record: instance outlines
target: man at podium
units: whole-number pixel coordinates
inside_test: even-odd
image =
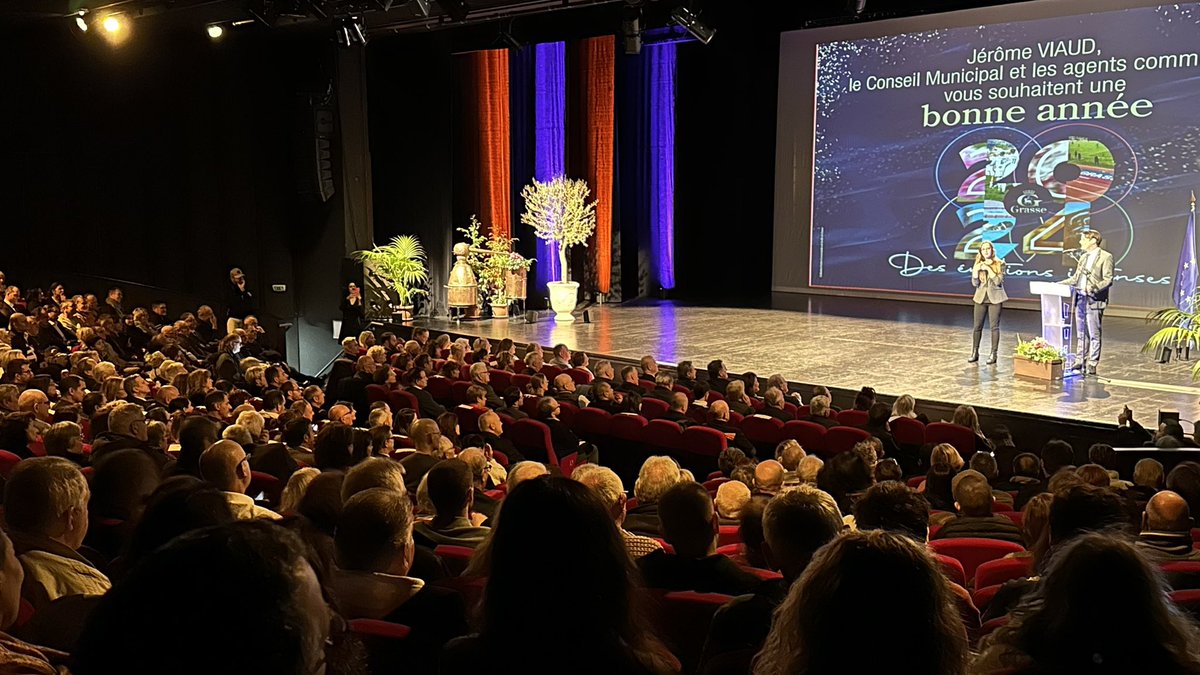
[[[1087,230],[1081,233],[1081,247],[1083,252],[1072,275],[1061,283],[1070,286],[1073,291],[1072,299],[1076,321],[1077,355],[1075,363],[1070,369],[1074,372],[1095,375],[1101,352],[1101,325],[1103,312],[1107,304],[1114,271],[1114,262],[1112,254],[1100,248],[1104,238],[1095,230]]]

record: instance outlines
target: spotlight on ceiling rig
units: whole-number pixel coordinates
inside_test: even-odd
[[[640,0],[628,0],[622,14],[621,36],[624,47],[624,53],[628,55],[640,54],[642,46],[642,29],[643,9]]]
[[[685,29],[694,37],[703,44],[709,44],[715,35],[716,30],[710,27],[699,20],[698,15],[688,8],[683,6],[680,6],[671,12],[671,17],[674,22]]]

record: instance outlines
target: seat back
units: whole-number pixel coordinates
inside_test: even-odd
[[[272,506],[277,506],[279,502],[284,485],[280,480],[273,475],[258,471],[252,471],[250,483],[245,493],[253,497],[263,492],[266,501]]]
[[[516,386],[524,393],[527,386],[531,381],[531,376],[525,374],[518,373],[510,375],[510,386]]]
[[[511,386],[511,379],[513,374],[505,370],[493,369],[489,369],[489,383],[497,393],[502,393]]]
[[[1024,547],[1019,544],[992,539],[978,538],[951,538],[931,541],[928,546],[936,552],[957,559],[962,565],[967,579],[973,580],[978,567],[985,562],[999,559],[1010,553],[1024,551]]]
[[[471,387],[471,382],[462,380],[454,382],[451,386],[451,398],[454,404],[458,405],[467,401],[467,390]]]
[[[576,434],[585,440],[594,441],[598,437],[610,434],[611,415],[607,411],[588,407],[579,410],[572,419],[572,427]]]
[[[434,552],[443,562],[446,566],[448,571],[455,576],[459,576],[465,570],[475,551],[469,547],[443,544],[435,547]]]
[[[618,414],[610,417],[609,434],[614,437],[622,440],[637,443],[641,442],[643,429],[647,424],[647,420],[639,415],[627,414]]]
[[[368,384],[366,388],[367,399],[369,404],[381,401],[389,401],[389,390],[385,386],[377,384]]]
[[[1195,620],[1200,620],[1200,590],[1178,590],[1170,592],[1169,596],[1173,603],[1182,610],[1189,614]]]
[[[710,457],[714,460],[725,450],[728,444],[728,440],[722,432],[708,427],[692,426],[684,430],[682,441],[685,452]]]
[[[919,447],[925,444],[926,428],[922,422],[916,419],[905,417],[899,417],[890,422],[890,430],[897,444],[906,446]]]
[[[373,619],[353,619],[348,622],[352,632],[366,640],[373,638],[381,638],[389,640],[402,640],[408,637],[411,632],[410,628],[404,625],[386,621]]]
[[[790,402],[785,401],[783,405],[786,412],[794,418],[798,417],[798,407],[794,404]]]
[[[741,544],[740,526],[736,525],[719,525],[718,542],[718,546]]]
[[[759,415],[752,415],[743,418],[740,428],[748,440],[761,450],[770,450],[767,456],[773,456],[774,448],[778,443],[784,439],[784,423],[776,418]]]
[[[906,482],[907,486],[913,489],[917,489],[926,479],[926,475],[919,475],[908,478]]]
[[[844,426],[837,426],[829,429],[824,436],[826,454],[831,456],[838,453],[849,451],[858,443],[870,439],[870,434],[862,429]]]
[[[479,408],[473,406],[459,405],[452,410],[458,418],[460,435],[463,436],[479,432],[479,418],[488,410]]]
[[[826,428],[814,422],[794,420],[784,424],[783,433],[784,437],[796,440],[807,452],[820,454],[825,452],[825,442]]]
[[[427,392],[438,402],[444,405],[452,403],[453,399],[453,381],[443,377],[437,376],[428,378]]]
[[[729,478],[722,476],[715,477],[711,477],[702,483],[704,488],[711,493],[715,493],[721,484],[729,481]]]
[[[934,422],[926,426],[925,433],[925,442],[934,446],[941,443],[950,443],[965,460],[975,451],[975,436],[974,431],[964,426],[943,422]]]
[[[1015,511],[995,511],[995,515],[1000,515],[1008,518],[1014,522],[1018,527],[1022,527],[1023,523],[1023,512]]]
[[[640,411],[643,417],[649,420],[655,420],[664,417],[670,409],[668,404],[664,401],[657,399],[647,397],[642,399]]]
[[[1003,583],[1009,580],[1027,577],[1031,574],[1033,561],[1031,557],[1024,558],[1003,558],[984,562],[977,567],[974,578],[974,587],[978,589]]]
[[[578,368],[572,368],[564,372],[569,375],[576,385],[583,385],[592,383],[593,378],[592,374],[585,370]]]
[[[406,408],[412,409],[420,415],[420,408],[419,403],[415,396],[406,391],[396,389],[388,392],[389,397],[388,401],[393,413]]]
[[[839,425],[854,427],[865,427],[868,420],[868,416],[867,412],[858,410],[845,410],[838,413],[836,417]]]
[[[680,660],[683,672],[687,673],[696,671],[713,616],[720,607],[732,600],[734,596],[712,593],[701,593],[692,591],[667,592],[661,597],[657,614],[659,633],[672,653]]]
[[[942,571],[949,580],[961,586],[966,587],[966,574],[961,562],[951,556],[935,553],[935,557]]]
[[[532,459],[541,461],[543,457],[548,465],[558,465],[558,460],[555,453],[549,427],[541,421],[530,419],[522,419],[516,421],[506,432],[516,447],[525,455]]]
[[[654,453],[673,454],[683,449],[683,430],[678,423],[672,421],[659,419],[652,419],[642,428],[641,441],[645,450]]]
[[[564,372],[562,368],[549,364],[544,364],[541,369],[541,373],[546,376],[547,380],[552,384],[555,378],[560,374]]]
[[[14,468],[21,460],[21,456],[6,450],[0,450],[0,476],[7,478]]]
[[[1174,590],[1200,590],[1200,561],[1179,561],[1160,564],[1160,568],[1166,577],[1169,584]]]
[[[689,404],[694,400],[694,395],[691,389],[682,385],[676,384],[672,388],[673,392],[684,393],[688,400]]]

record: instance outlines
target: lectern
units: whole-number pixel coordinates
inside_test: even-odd
[[[1071,304],[1072,288],[1065,284],[1050,282],[1032,281],[1030,285],[1030,293],[1040,296],[1041,306],[1042,336],[1048,343],[1069,355],[1071,354],[1071,326],[1072,308]]]

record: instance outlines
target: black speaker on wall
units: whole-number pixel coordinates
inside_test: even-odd
[[[335,135],[335,111],[330,93],[300,95],[297,107],[298,125],[296,139],[297,188],[300,194],[314,196],[324,203],[336,194],[333,167],[333,151]]]

